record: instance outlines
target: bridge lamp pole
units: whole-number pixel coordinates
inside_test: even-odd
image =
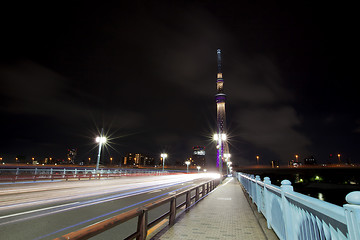
[[[187,172],[188,174],[188,170],[190,163],[190,161],[185,161],[185,163],[187,166]]]
[[[165,153],[163,153],[162,152],[161,157],[163,161],[163,165],[162,170],[164,173],[164,167],[165,159],[166,159],[168,155]]]
[[[197,166],[198,172],[199,174],[199,170],[201,169],[201,166]]]
[[[227,138],[226,134],[214,134],[213,139],[218,142],[217,147],[219,154],[218,158],[219,160],[219,165],[220,181],[220,185],[222,182],[222,143],[224,140],[225,142]]]
[[[229,161],[227,163],[228,170],[230,174],[232,171],[232,165],[231,167],[232,163],[233,162]]]
[[[96,138],[96,142],[99,143],[99,147],[97,160],[96,167],[96,172],[98,172],[100,159],[101,153],[102,145],[106,143],[107,140],[105,136],[103,136],[103,130],[102,128],[101,135],[97,137]]]
[[[230,153],[226,153],[224,154],[225,160],[227,163],[227,174],[229,174],[229,161],[231,154]]]

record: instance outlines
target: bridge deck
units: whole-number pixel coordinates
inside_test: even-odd
[[[154,239],[194,239],[198,240],[205,239],[254,239],[259,240],[264,239],[278,239],[274,233],[270,230],[266,229],[264,219],[260,219],[261,217],[253,208],[249,203],[239,183],[233,178],[227,178],[221,185],[199,203],[192,208],[189,212],[184,214],[174,225],[161,235],[158,234]]]

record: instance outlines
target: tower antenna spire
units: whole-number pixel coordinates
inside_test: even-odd
[[[217,61],[218,69],[218,73],[222,73],[222,69],[220,68],[222,68],[221,55],[221,49],[217,49]]]

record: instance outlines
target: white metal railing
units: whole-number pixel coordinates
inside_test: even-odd
[[[66,180],[75,178],[76,179],[84,178],[95,179],[117,177],[123,176],[140,175],[157,175],[170,174],[174,171],[165,171],[146,169],[100,169],[98,174],[94,168],[22,168],[18,168],[8,168],[0,169],[0,182],[6,182],[10,181],[15,182],[22,180],[26,181],[27,180],[35,181],[44,180],[53,180],[66,179]]]
[[[241,173],[237,173],[236,176],[247,192],[252,200],[256,205],[259,212],[263,214],[267,221],[267,227],[274,230],[280,240],[296,240],[339,239],[360,240],[360,191],[351,192],[346,197],[347,204],[342,207],[304,195],[294,191],[290,181],[283,180],[280,187],[271,184],[270,178],[266,177],[261,181],[260,177]]]

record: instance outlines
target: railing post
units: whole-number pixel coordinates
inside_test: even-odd
[[[169,221],[169,225],[171,226],[175,223],[176,213],[176,197],[173,197],[170,202],[170,208]]]
[[[261,189],[260,191],[261,186],[257,183],[261,181],[261,180],[259,175],[256,175],[255,180],[255,189],[256,201],[257,209],[260,214],[261,211]]]
[[[199,187],[196,187],[195,192],[195,201],[196,203],[199,199]]]
[[[187,191],[186,194],[186,212],[190,211],[189,210],[188,208],[190,207],[191,203],[191,191]]]
[[[139,240],[145,240],[147,235],[147,209],[143,209],[142,208],[141,213],[138,218],[137,233],[138,231],[139,235],[136,239]]]
[[[18,177],[19,173],[19,168],[16,169],[16,174],[13,181],[15,183]]]
[[[355,191],[350,193],[346,195],[346,201],[349,202],[342,207],[344,207],[346,220],[349,236],[349,240],[356,240],[360,239],[360,231],[359,233],[360,225],[360,191]]]
[[[291,182],[288,180],[283,180],[281,183],[281,190],[282,204],[282,208],[283,218],[285,226],[285,239],[288,240],[292,240],[297,239],[293,231],[293,224],[292,219],[290,206],[288,201],[285,195],[286,195],[287,192],[292,192],[293,190],[293,186],[291,186]]]
[[[267,225],[268,229],[271,229],[271,223],[272,221],[271,216],[272,216],[270,212],[270,202],[269,193],[267,188],[268,187],[266,186],[271,184],[271,181],[269,177],[265,177],[264,180],[264,199],[263,199],[265,206],[265,217],[267,221]]]
[[[255,192],[255,186],[254,181],[251,181],[255,179],[253,175],[251,175],[250,186],[251,191],[249,192],[252,200],[252,204],[253,203],[256,201],[254,200],[255,196],[254,198]]]

